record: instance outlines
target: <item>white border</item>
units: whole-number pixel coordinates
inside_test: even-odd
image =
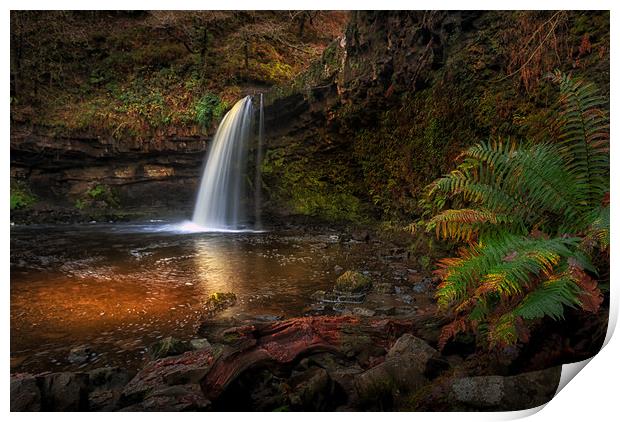
[[[103,3],[63,0],[53,1],[14,0],[5,2],[3,47],[4,113],[5,152],[2,163],[5,176],[1,181],[3,196],[8,204],[10,163],[9,152],[10,126],[9,103],[9,42],[10,36],[9,9],[173,9],[216,10],[304,9],[349,10],[360,9],[391,10],[432,8],[442,10],[509,9],[517,10],[554,9],[579,10],[612,10],[611,17],[612,75],[616,74],[618,35],[617,2],[610,1],[540,0],[503,1],[481,0],[458,1],[454,0],[414,1],[396,1],[384,0],[380,2],[354,1],[315,0],[311,2],[287,1],[248,1],[220,2],[191,0],[162,1],[111,0]],[[388,417],[395,420],[449,420],[470,421],[515,419],[531,415],[532,419],[545,418],[560,420],[611,420],[617,417],[618,401],[616,394],[619,349],[618,340],[611,338],[617,319],[618,289],[613,286],[618,269],[612,264],[611,272],[612,288],[612,304],[606,345],[598,355],[584,363],[565,365],[562,375],[563,381],[570,380],[586,363],[588,368],[562,389],[558,390],[559,394],[546,406],[519,412],[491,413],[391,413]],[[208,415],[194,413],[178,416],[185,419],[222,418],[233,420],[244,418],[263,420],[286,420],[292,415],[284,413],[255,413],[247,414],[235,413]],[[16,421],[37,418],[70,420],[85,417],[77,413],[53,414],[35,414],[13,413],[9,416]],[[1,212],[5,213],[3,231],[4,261],[2,274],[9,274],[10,268],[8,256],[10,243],[9,208],[5,206]],[[4,339],[8,341],[10,330],[9,302],[10,287],[7,275],[2,293],[5,312]],[[298,413],[293,416],[300,421],[315,422],[317,418],[340,419],[353,416],[334,413],[315,414]],[[618,194],[616,148],[611,149],[612,198]],[[612,207],[612,244],[616,244],[618,237],[615,223],[620,216],[614,201]],[[617,91],[612,80],[611,99],[612,123],[617,121]],[[0,388],[5,411],[9,410],[9,383],[7,378]],[[378,416],[366,413],[355,413],[354,418],[364,421],[373,420]],[[107,420],[111,415],[92,413],[87,416],[94,420]],[[9,362],[9,342],[5,341],[2,355],[5,363]],[[145,417],[162,420],[167,419],[169,415],[151,414]],[[612,262],[619,262],[620,257],[612,246],[611,250]],[[136,417],[129,414],[117,414],[114,418],[127,419]]]

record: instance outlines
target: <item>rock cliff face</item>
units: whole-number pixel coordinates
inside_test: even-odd
[[[536,122],[526,117],[543,111],[558,93],[543,80],[544,73],[558,67],[597,82],[604,92],[609,92],[609,16],[605,13],[582,14],[569,12],[553,15],[529,12],[359,12],[352,12],[345,33],[326,48],[322,57],[288,86],[270,90],[266,97],[265,123],[267,151],[262,165],[266,212],[275,216],[301,214],[330,220],[405,219],[421,212],[417,204],[423,186],[451,168],[454,159],[465,146],[490,136],[526,136]],[[94,136],[63,138],[39,129],[16,128],[11,133],[11,178],[26,180],[35,194],[48,201],[71,204],[92,186],[101,183],[115,188],[122,207],[172,208],[189,214],[209,137],[182,138],[168,137],[161,141],[116,140]],[[544,44],[547,31],[560,41],[553,46]],[[541,34],[542,49],[531,36],[538,27]],[[521,60],[533,52],[543,54],[530,61]]]
[[[180,212],[189,212],[187,206],[192,202],[208,142],[207,137],[175,138],[140,142],[129,139],[119,140],[87,136],[70,138],[47,135],[37,131],[13,130],[11,138],[11,177],[17,179],[27,179],[33,193],[42,199],[58,205],[71,205],[89,189],[98,184],[109,186],[113,189],[123,207],[134,208],[148,207],[171,208],[179,207]]]
[[[455,158],[466,146],[494,135],[527,138],[544,124],[544,114],[557,97],[557,90],[545,78],[546,73],[558,68],[597,83],[604,94],[609,88],[609,16],[605,13],[580,14],[571,12],[548,13],[475,11],[451,12],[367,12],[352,12],[346,32],[326,49],[321,60],[291,84],[290,92],[271,101],[266,111],[266,124],[269,150],[264,165],[264,181],[268,188],[270,209],[276,213],[312,215],[330,220],[339,219],[358,221],[370,218],[408,220],[422,212],[417,202],[425,185],[451,169]],[[554,35],[559,41],[549,45],[546,37],[536,38],[538,32]]]

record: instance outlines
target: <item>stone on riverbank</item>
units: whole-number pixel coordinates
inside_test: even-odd
[[[10,412],[31,411],[41,411],[41,394],[37,384],[35,376],[28,374],[12,374],[10,381]]]
[[[358,293],[366,291],[371,287],[372,283],[370,279],[364,275],[358,272],[349,270],[336,279],[335,290],[342,292],[354,293]]]
[[[159,359],[170,356],[179,355],[187,351],[191,350],[191,346],[186,342],[180,340],[173,337],[166,337],[157,342],[153,344],[149,347],[149,356],[154,360]]]

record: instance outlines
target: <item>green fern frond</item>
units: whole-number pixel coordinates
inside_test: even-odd
[[[446,239],[469,241],[476,237],[482,226],[486,224],[494,225],[508,223],[512,221],[511,217],[483,209],[478,210],[474,209],[459,209],[455,210],[446,210],[432,218],[426,228],[435,228],[437,237],[442,237]]]
[[[566,162],[566,168],[574,175],[577,184],[584,196],[584,201],[591,203],[598,202],[609,189],[609,113],[605,110],[606,99],[600,95],[594,84],[557,72],[550,78],[561,87],[559,121],[562,129],[559,141],[560,150]]]
[[[599,273],[589,260],[596,250],[609,252],[609,121],[604,102],[592,84],[557,73],[551,78],[560,85],[561,94],[558,120],[551,122],[552,130],[547,132],[559,137],[536,143],[522,143],[509,139],[496,139],[474,145],[459,156],[456,170],[432,183],[428,189],[429,197],[451,199],[453,204],[463,203],[465,207],[436,212],[426,226],[426,230],[435,230],[438,237],[468,242],[457,257],[440,259],[436,273],[442,280],[436,291],[436,298],[440,309],[451,308],[458,316],[441,335],[444,342],[460,329],[477,330],[491,347],[528,340],[529,331],[524,321],[546,317],[561,319],[567,307],[579,307],[586,312],[597,312],[604,298],[594,277]]]
[[[570,276],[565,275],[560,277],[552,278],[542,283],[534,290],[527,294],[514,311],[514,315],[523,317],[525,319],[534,319],[548,316],[555,320],[562,319],[564,314],[564,307],[576,308],[579,304],[578,297],[580,290]]]

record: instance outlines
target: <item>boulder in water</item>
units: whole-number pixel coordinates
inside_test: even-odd
[[[81,364],[86,362],[90,360],[92,351],[91,348],[85,345],[81,345],[71,349],[67,358],[70,363],[77,364]]]
[[[221,311],[236,304],[237,298],[235,294],[231,292],[217,292],[210,295],[205,304],[205,306],[208,312],[213,313]]]
[[[366,276],[358,272],[349,270],[340,276],[336,281],[335,290],[342,292],[353,293],[360,293],[369,290],[372,284],[371,280]]]

